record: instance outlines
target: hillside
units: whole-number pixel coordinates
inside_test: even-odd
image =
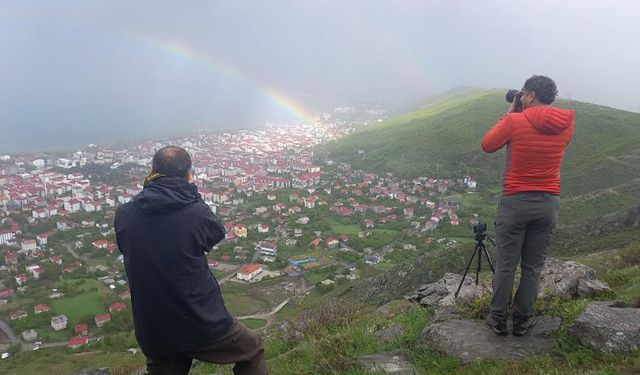
[[[351,162],[357,168],[383,173],[392,171],[406,177],[429,175],[440,177],[455,177],[465,174],[476,176],[482,184],[498,188],[504,162],[504,151],[494,154],[484,154],[479,145],[481,137],[507,109],[503,90],[468,92],[461,95],[444,95],[424,108],[360,130],[340,140],[326,145],[323,149],[331,160]],[[633,113],[577,101],[559,100],[555,105],[576,110],[576,133],[567,152],[563,169],[563,194],[573,196],[629,183],[635,177],[640,176],[640,145],[637,141],[640,137],[640,114]],[[358,153],[359,149],[366,151],[364,157]]]

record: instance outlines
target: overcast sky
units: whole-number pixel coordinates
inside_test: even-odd
[[[407,108],[455,86],[518,88],[531,74],[544,74],[555,78],[562,96],[635,111],[640,110],[640,1],[551,0],[547,1],[401,1],[351,0],[231,1],[90,0],[64,1],[0,0],[0,153],[27,149],[63,148],[91,143],[105,143],[196,128],[244,127],[340,105],[378,102],[393,108]]]

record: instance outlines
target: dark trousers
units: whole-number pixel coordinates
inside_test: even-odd
[[[538,292],[541,272],[544,266],[546,255],[554,228],[556,223],[559,204],[559,197],[545,192],[525,192],[502,197],[498,210],[496,221],[496,236],[497,258],[496,271],[493,280],[493,295],[491,303],[491,313],[496,320],[503,321],[507,319],[507,309],[512,297],[515,272],[519,263],[521,267],[521,275],[520,282],[513,301],[513,313],[515,317],[526,318],[535,315],[534,306]]]
[[[227,333],[215,343],[196,351],[153,357],[147,357],[147,369],[149,375],[188,375],[193,359],[220,364],[236,363],[232,370],[235,375],[268,375],[262,341],[259,336],[236,320]]]

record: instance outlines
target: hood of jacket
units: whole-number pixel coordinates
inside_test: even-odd
[[[133,199],[134,203],[145,213],[168,213],[180,209],[197,201],[200,197],[196,186],[190,183],[183,178],[179,177],[160,177],[144,187],[143,191],[136,195]]]
[[[569,110],[548,106],[538,106],[534,107],[528,108],[522,112],[523,114],[533,126],[536,129],[540,132],[546,134],[559,134],[570,128],[574,121],[574,110]]]

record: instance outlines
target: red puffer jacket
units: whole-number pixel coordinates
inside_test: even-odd
[[[485,152],[493,153],[507,145],[507,158],[503,181],[503,194],[510,195],[526,191],[543,191],[558,195],[560,191],[560,167],[564,156],[564,152],[572,137],[574,130],[574,111],[548,106],[537,106],[526,109],[522,112],[505,114],[485,135],[481,144]]]

